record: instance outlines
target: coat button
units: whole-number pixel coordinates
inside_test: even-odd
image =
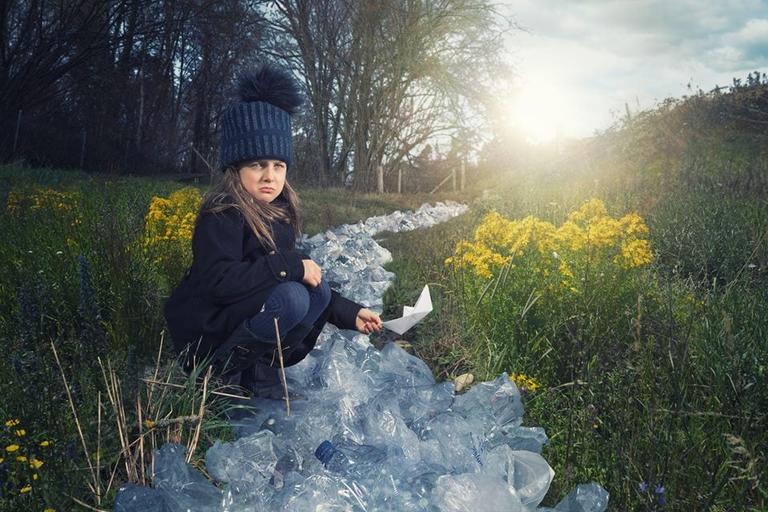
[[[280,277],[286,277],[287,275],[288,274],[284,271],[280,271],[279,273]]]

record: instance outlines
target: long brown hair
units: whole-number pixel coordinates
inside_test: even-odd
[[[218,213],[229,208],[235,208],[240,211],[259,241],[273,250],[277,250],[273,234],[270,228],[270,223],[276,221],[291,223],[297,237],[301,235],[301,218],[298,195],[286,180],[281,195],[285,199],[286,203],[284,207],[254,199],[243,186],[239,174],[239,165],[235,164],[225,168],[218,179],[214,182],[205,197],[199,213],[207,212]]]

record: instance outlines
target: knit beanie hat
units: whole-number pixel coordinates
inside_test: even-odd
[[[297,83],[287,71],[270,64],[265,64],[244,73],[238,78],[238,94],[239,100],[232,103],[226,108],[222,116],[221,147],[221,163],[223,168],[240,161],[264,159],[280,160],[291,166],[292,156],[291,118],[303,101]]]

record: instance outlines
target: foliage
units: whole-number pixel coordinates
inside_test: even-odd
[[[145,228],[142,243],[144,249],[154,263],[159,265],[171,282],[177,282],[181,277],[179,270],[187,268],[192,262],[191,243],[196,217],[202,203],[202,197],[198,189],[191,187],[186,187],[173,192],[166,198],[156,196],[151,199],[145,219]]]
[[[496,178],[493,189],[474,202],[466,215],[422,232],[396,234],[384,241],[395,260],[387,268],[397,273],[394,287],[385,294],[385,312],[414,299],[425,281],[430,283],[436,310],[404,338],[430,363],[437,375],[450,377],[471,371],[478,380],[497,376],[502,371],[533,376],[540,387],[524,395],[526,424],[545,427],[550,440],[543,454],[557,474],[545,503],[553,504],[577,484],[593,480],[606,487],[615,510],[764,510],[768,496],[765,474],[768,440],[768,396],[761,387],[768,368],[768,350],[763,342],[768,331],[768,318],[760,312],[768,308],[766,250],[767,207],[765,201],[713,191],[667,188],[661,196],[628,191],[607,180],[544,180],[535,175],[532,180]],[[556,261],[539,252],[536,235],[556,231],[593,196],[606,198],[607,211],[638,211],[649,231],[641,236],[653,249],[653,261],[638,268],[623,268],[615,263],[616,245],[601,261],[621,278],[608,282],[593,268],[591,285],[583,281],[584,296],[560,287],[547,305],[545,284],[559,277],[558,268],[540,263]],[[528,217],[531,238],[513,261],[517,268],[489,265],[491,278],[479,276],[472,261],[458,269],[455,261],[443,267],[444,260],[456,257],[459,244],[477,245],[476,232],[490,214],[499,227],[491,231],[511,245],[516,239],[510,226]],[[511,255],[506,247],[488,245],[501,257]],[[493,290],[506,267],[510,274]]]
[[[507,369],[533,370],[534,363],[555,340],[580,327],[587,309],[595,308],[601,311],[600,326],[603,335],[620,332],[624,323],[623,310],[630,305],[639,283],[637,269],[648,266],[652,259],[647,237],[648,229],[641,217],[634,212],[615,220],[609,216],[602,201],[593,198],[571,213],[559,227],[533,216],[511,221],[494,212],[486,215],[475,231],[473,243],[463,240],[457,243],[454,255],[446,259],[446,264],[454,268],[460,287],[462,309],[470,327],[482,341],[476,347],[477,357],[487,362],[486,376]],[[498,327],[515,325],[511,332]],[[541,350],[526,348],[531,342]]]

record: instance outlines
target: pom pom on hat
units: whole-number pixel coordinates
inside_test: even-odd
[[[239,99],[243,102],[255,102],[260,101],[269,103],[291,114],[295,114],[303,103],[303,99],[298,85],[290,73],[271,64],[263,64],[257,68],[247,71],[240,75],[237,88]]]

